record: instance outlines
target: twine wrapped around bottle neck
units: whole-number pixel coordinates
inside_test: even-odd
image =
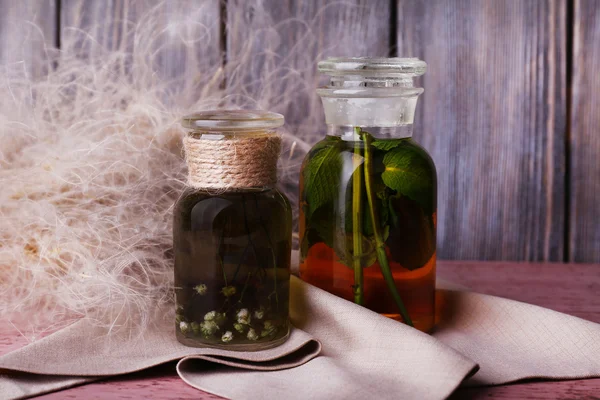
[[[184,145],[188,170],[188,185],[195,188],[204,189],[217,189],[222,190],[274,186],[277,181],[277,163],[281,149],[281,138],[277,134],[264,134],[252,135],[235,135],[227,136],[217,139],[211,139],[188,135],[184,139]]]

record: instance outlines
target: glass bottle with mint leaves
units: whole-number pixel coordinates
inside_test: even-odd
[[[251,351],[267,349],[283,343],[289,335],[289,290],[292,223],[291,207],[287,197],[276,188],[278,159],[280,154],[281,138],[275,130],[285,122],[282,115],[270,112],[234,110],[216,110],[197,113],[183,118],[182,124],[188,131],[184,141],[188,174],[188,185],[174,207],[173,239],[175,264],[174,269],[176,304],[176,337],[182,344],[197,347],[216,347],[230,350]]]
[[[424,89],[413,86],[413,78],[425,74],[426,62],[412,58],[331,58],[319,63],[319,71],[331,77],[329,84],[317,90],[323,102],[327,126],[327,136],[310,150],[302,165],[300,184],[300,237],[301,241],[300,276],[305,281],[377,312],[426,332],[434,327],[436,256],[436,229],[437,187],[435,166],[429,154],[412,139],[413,121],[417,99]]]

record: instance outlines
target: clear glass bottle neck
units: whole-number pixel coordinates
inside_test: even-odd
[[[361,126],[360,129],[367,132],[377,139],[395,139],[408,138],[412,137],[413,131],[413,124],[405,124],[389,127],[379,127],[375,126],[369,127]],[[339,137],[343,140],[350,141],[355,141],[357,137],[356,126],[348,125],[341,125],[327,124],[327,135]]]
[[[423,90],[419,88],[398,86],[386,87],[374,87],[370,86],[348,87],[329,86],[317,89],[322,101],[327,125],[341,126],[345,125],[350,126],[376,127],[387,128],[398,128],[403,131],[404,127],[413,123],[418,96]]]

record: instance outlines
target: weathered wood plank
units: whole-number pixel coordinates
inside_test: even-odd
[[[325,136],[326,128],[321,102],[315,91],[322,79],[317,72],[317,61],[330,56],[387,56],[390,43],[390,19],[391,3],[387,0],[351,0],[339,2],[332,2],[325,0],[230,0],[227,4],[226,89],[228,93],[227,105],[256,107],[282,113],[286,119],[286,126],[294,136],[285,138],[283,156],[285,166],[280,174],[280,187],[292,201],[295,225],[298,217],[297,197],[298,187],[298,172],[304,153],[316,142]]]
[[[466,389],[460,389],[450,396],[448,400],[480,400],[501,399],[512,400],[516,399],[525,400],[556,399],[563,400],[567,399],[588,400],[597,400],[600,389],[600,379],[589,379],[587,380],[577,380],[546,382],[531,382],[502,386]]]
[[[55,47],[56,28],[56,0],[0,0],[0,65],[12,64],[10,68],[21,69],[29,76],[34,77],[44,76],[50,66],[45,56],[46,51]]]
[[[454,261],[439,261],[438,277],[448,281],[458,283],[472,290],[483,293],[507,298],[537,305],[595,322],[600,324],[600,296],[596,296],[600,289],[600,275],[598,271],[599,264],[585,264],[506,262]]]
[[[569,260],[577,262],[600,262],[600,76],[598,72],[600,68],[600,0],[577,0],[574,4],[574,24],[572,70],[572,102],[569,139],[570,151],[570,176],[569,239]]]
[[[255,100],[258,105],[285,114],[288,125],[292,126],[299,137],[312,144],[321,139],[325,131],[324,118],[320,100],[315,92],[319,79],[316,69],[317,61],[330,56],[387,56],[390,43],[390,13],[391,5],[388,0],[354,0],[341,2],[288,0],[230,0],[228,4],[227,58],[230,70],[227,81],[230,92],[237,95],[237,100],[248,102],[248,98]]]
[[[195,84],[199,88],[213,77],[215,73],[221,66],[221,24],[219,0],[185,0],[171,1],[149,0],[109,0],[103,1],[63,0],[61,24],[61,37],[66,47],[70,46],[83,54],[97,56],[108,50],[117,50],[128,51],[136,63],[147,63],[152,69],[155,78],[168,86],[169,90],[179,91],[185,85]],[[185,100],[194,101],[197,97],[194,92],[194,98]]]
[[[531,0],[492,1],[466,0],[451,2],[443,0],[398,0],[398,55],[416,56],[428,62],[429,70],[422,80],[425,92],[418,107],[414,137],[431,152],[437,165],[439,180],[438,240],[440,257],[453,259],[540,260],[562,261],[564,240],[564,192],[566,108],[566,2],[558,0],[543,1]],[[595,73],[593,68],[587,68],[590,75]]]

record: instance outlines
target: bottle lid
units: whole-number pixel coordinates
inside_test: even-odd
[[[280,114],[272,112],[257,110],[210,110],[195,113],[183,117],[181,122],[183,127],[195,131],[221,132],[234,131],[252,131],[267,130],[281,127],[284,123],[284,116]]]
[[[332,58],[319,62],[318,67],[320,72],[330,76],[330,82],[325,86],[317,88],[317,93],[322,99],[327,124],[369,127],[394,127],[413,123],[417,97],[423,92],[423,88],[415,87],[413,79],[425,73],[427,63],[416,58],[385,58],[354,57],[350,58]]]
[[[383,58],[361,57],[332,57],[318,63],[318,69],[321,73],[332,76],[355,75],[374,77],[407,78],[419,76],[423,75],[426,71],[426,63],[418,58]]]

